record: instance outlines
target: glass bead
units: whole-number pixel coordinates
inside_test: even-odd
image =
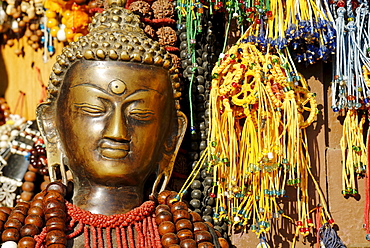
[[[3,243],[1,247],[2,248],[17,248],[17,243],[13,241],[7,241]]]
[[[355,108],[358,108],[356,109],[361,108],[362,104],[357,102],[356,104],[355,102]]]

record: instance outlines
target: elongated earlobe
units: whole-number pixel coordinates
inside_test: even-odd
[[[165,143],[165,150],[162,158],[159,163],[158,174],[155,182],[152,189],[152,196],[156,197],[158,193],[164,190],[168,183],[170,179],[173,169],[177,154],[180,147],[186,131],[187,123],[187,119],[184,113],[178,110],[177,115],[177,128],[173,128],[172,135],[169,136],[172,138]],[[162,182],[159,191],[158,189],[160,182]]]
[[[56,171],[59,170],[62,177],[62,182],[67,186],[67,178],[64,163],[64,154],[63,149],[59,141],[59,136],[57,131],[56,126],[54,115],[54,109],[50,103],[42,103],[37,107],[36,114],[38,126],[41,133],[43,137],[45,142],[48,161],[49,174],[51,182],[58,180]]]

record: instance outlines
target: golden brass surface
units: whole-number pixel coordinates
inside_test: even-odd
[[[142,30],[139,18],[123,8],[114,7],[94,17],[89,34],[66,47],[55,63],[48,87],[48,100],[37,107],[37,120],[46,143],[50,174],[53,181],[61,174],[64,183],[68,183],[63,169],[66,167],[72,172],[74,185],[73,203],[79,207],[92,212],[107,215],[124,213],[141,204],[149,196],[144,196],[144,185],[150,175],[156,173],[156,178],[152,190],[153,195],[164,189],[171,175],[176,155],[185,132],[187,123],[186,116],[179,110],[178,97],[179,79],[177,75],[177,69],[171,66],[171,56],[156,42],[146,37]],[[54,173],[60,168],[61,173]]]

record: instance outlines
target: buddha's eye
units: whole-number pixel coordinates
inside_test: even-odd
[[[76,109],[83,114],[89,115],[94,117],[98,117],[104,115],[105,113],[106,112],[104,107],[90,104],[82,103],[84,104],[75,104]]]
[[[129,116],[134,119],[140,121],[149,121],[153,119],[155,114],[154,113],[153,111],[149,110],[140,110],[134,109],[129,112]]]

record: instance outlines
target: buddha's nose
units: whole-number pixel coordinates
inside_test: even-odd
[[[104,133],[104,138],[107,138],[119,141],[128,140],[129,140],[129,136],[127,126],[126,119],[121,109],[120,108],[116,108],[110,117],[107,124],[106,129]]]

